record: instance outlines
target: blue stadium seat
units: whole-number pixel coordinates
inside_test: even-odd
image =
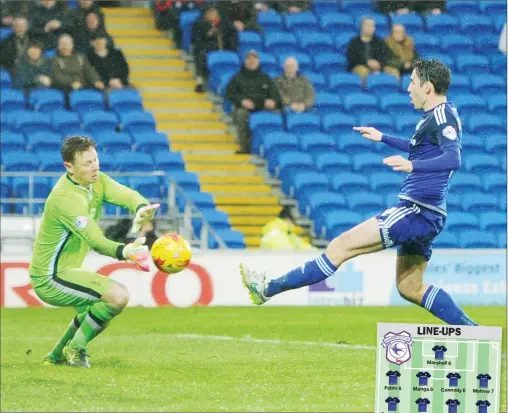
[[[109,172],[116,171],[116,162],[112,155],[105,153],[101,153],[99,156],[100,170],[105,172]]]
[[[116,167],[119,172],[126,172],[130,171],[143,172],[151,172],[154,168],[154,161],[151,156],[146,154],[125,151],[121,152],[118,152],[114,154],[116,162]]]
[[[265,49],[271,53],[278,54],[283,52],[290,53],[295,52],[299,52],[299,48],[296,36],[294,34],[285,32],[274,32],[265,34],[264,43]]]
[[[346,59],[343,55],[335,53],[321,53],[314,55],[314,70],[322,73],[325,75],[329,75],[337,72],[344,71],[346,67]]]
[[[362,214],[367,213],[374,211],[383,209],[384,205],[383,197],[377,193],[373,193],[370,191],[358,191],[348,195],[347,200],[349,207],[349,209]]]
[[[353,73],[336,73],[330,75],[329,80],[329,87],[330,91],[333,91],[342,95],[346,95],[352,93],[357,93],[362,91],[362,82],[361,77]]]
[[[308,196],[312,193],[329,189],[329,180],[327,176],[323,174],[316,172],[298,172],[290,177],[290,189],[289,194],[293,197],[295,197],[297,201],[306,196]]]
[[[369,74],[366,79],[366,89],[370,92],[375,93],[378,97],[389,93],[397,93],[400,89],[400,84],[398,78],[390,74],[382,73],[377,74]]]
[[[251,114],[249,118],[249,127],[252,134],[252,149],[255,153],[259,153],[260,148],[263,136],[270,132],[279,132],[283,131],[284,126],[282,117],[280,114],[262,111]]]
[[[44,113],[24,111],[22,112],[17,112],[17,115],[13,118],[15,127],[17,131],[22,132],[26,135],[31,133],[38,132],[53,132],[53,126],[50,115]]]
[[[22,152],[26,150],[26,144],[24,136],[21,134],[2,130],[1,137],[1,147],[4,157],[6,151],[12,152],[17,151]]]
[[[506,115],[507,105],[507,95],[505,94],[496,94],[489,97],[488,98],[488,108],[491,113],[497,116],[502,117]]]
[[[150,133],[134,133],[132,136],[133,142],[135,146],[136,151],[152,154],[153,155],[158,152],[167,152],[170,150],[170,146],[168,138],[165,133],[157,132],[152,132]]]
[[[421,117],[419,114],[416,113],[412,114],[408,114],[402,117],[395,117],[395,129],[401,137],[408,137],[408,138],[412,136],[415,130],[417,123],[420,121]]]
[[[506,231],[507,224],[506,221],[506,214],[497,211],[495,212],[489,212],[481,213],[480,218],[480,229],[484,231],[489,231],[489,232],[493,231],[497,232],[505,230]]]
[[[216,72],[210,76],[209,81],[209,86],[212,91],[218,95],[224,97],[227,88],[232,79],[238,72],[238,70],[234,71],[229,70],[224,72]]]
[[[56,56],[57,52],[56,49],[46,49],[43,54],[44,54],[45,57],[51,60],[52,59]]]
[[[320,116],[314,113],[305,112],[303,113],[289,113],[286,118],[287,130],[294,133],[301,134],[316,132],[320,131]]]
[[[42,151],[53,152],[59,153],[61,147],[62,141],[62,137],[59,133],[49,132],[35,132],[26,135],[28,144],[31,152],[37,153]]]
[[[470,36],[454,34],[449,34],[442,37],[441,47],[441,51],[455,56],[460,54],[464,54],[473,53],[474,43]]]
[[[301,146],[304,152],[309,153],[314,156],[325,153],[334,152],[336,149],[336,145],[335,140],[332,136],[317,132],[315,133],[310,133],[301,135]]]
[[[451,180],[451,186],[452,190],[458,193],[471,193],[482,192],[483,188],[480,177],[472,173],[467,173],[461,172],[454,175]]]
[[[435,59],[439,60],[449,67],[452,72],[454,71],[455,66],[455,62],[454,57],[446,53],[432,52],[428,52],[424,54],[423,53],[423,57],[427,59]]]
[[[143,107],[142,98],[140,94],[137,90],[127,89],[122,90],[113,90],[108,93],[108,104],[111,110],[117,114],[130,112],[137,111],[144,111]]]
[[[118,124],[118,120],[116,115],[112,112],[100,111],[90,111],[82,114],[83,124],[85,131],[94,135],[97,134],[114,133],[116,129]]]
[[[306,71],[302,70],[303,74],[312,84],[314,88],[316,93],[323,93],[327,91],[327,81],[324,75],[321,73]]]
[[[358,31],[356,30],[345,30],[339,32],[340,34],[335,35],[334,38],[335,46],[337,51],[340,52],[344,53],[345,50],[347,50],[348,45],[354,37],[358,36]]]
[[[354,15],[356,15],[372,13],[373,5],[371,0],[342,0],[341,5],[341,11]]]
[[[479,7],[482,13],[486,14],[493,17],[501,15],[502,16],[506,16],[507,7],[506,2],[495,0],[483,0],[479,2]]]
[[[361,115],[359,118],[359,124],[362,126],[368,126],[373,127],[389,135],[394,135],[394,125],[393,120],[391,116],[387,114],[371,114],[369,115]],[[362,137],[358,132],[356,137]]]
[[[186,172],[182,171],[180,172],[175,172],[170,174],[169,178],[174,180],[184,191],[192,192],[192,191],[196,192],[200,192],[200,185],[199,178],[197,174],[192,172]],[[168,182],[165,182],[165,189],[168,185]]]
[[[506,134],[506,128],[504,124],[503,119],[499,117],[491,115],[483,115],[472,115],[469,119],[468,125],[468,129],[470,133],[478,133],[485,136],[491,134],[503,133]]]
[[[299,43],[302,49],[307,53],[313,54],[320,53],[334,53],[335,49],[334,41],[331,35],[319,33],[309,33],[301,33],[299,37]]]
[[[314,0],[312,3],[312,10],[314,14],[320,17],[327,14],[334,13],[338,12],[339,8],[339,3],[337,2],[331,2],[327,0]]]
[[[392,24],[402,24],[406,29],[406,30],[410,36],[414,36],[413,32],[422,32],[424,27],[422,17],[417,13],[409,13],[404,15],[395,15],[391,16],[391,20]]]
[[[151,199],[156,199],[161,198],[161,187],[159,179],[157,176],[146,176],[142,177],[138,176],[134,176],[129,178],[129,186],[140,193],[146,198]]]
[[[345,172],[338,175],[332,177],[331,185],[334,191],[343,194],[348,194],[353,193],[356,191],[366,191],[370,190],[369,180],[365,174],[349,172]]]
[[[347,153],[349,155],[364,153],[368,151],[372,152],[374,150],[374,146],[373,142],[364,138],[357,132],[352,132],[350,129],[349,131],[336,135],[337,145],[343,153]]]
[[[472,14],[480,12],[478,2],[473,0],[453,0],[451,1],[447,1],[446,6],[446,11],[451,14],[458,17],[465,14]]]
[[[18,198],[30,198],[30,185],[28,177],[13,177],[12,180],[13,197]],[[33,187],[32,198],[45,198],[50,194],[50,190],[49,182],[47,177],[39,177],[35,176],[33,179]]]
[[[270,172],[274,173],[275,169],[275,157],[280,153],[291,151],[299,151],[299,141],[297,135],[292,133],[282,132],[268,132],[264,137],[261,144],[260,149],[260,154],[268,160],[271,166],[273,162],[273,170]]]
[[[0,86],[2,90],[5,90],[11,88],[12,84],[12,77],[10,73],[6,70],[4,69],[0,69]]]
[[[65,110],[65,97],[63,92],[59,90],[53,89],[34,89],[30,91],[29,98],[29,107],[35,111],[42,112],[53,112],[57,110]]]
[[[487,135],[486,139],[485,146],[486,151],[491,153],[498,154],[506,153],[507,145],[507,141],[506,134],[494,134],[492,135]]]
[[[12,34],[12,28],[10,27],[1,27],[0,30],[0,40],[4,40],[5,39],[11,34]]]
[[[322,115],[323,114],[336,113],[340,111],[342,107],[342,100],[339,94],[329,93],[322,93],[316,93],[315,103],[315,107],[318,112]]]
[[[336,114],[327,114],[322,117],[322,127],[323,131],[330,134],[334,134],[349,133],[352,131],[352,127],[357,125],[357,120],[355,116],[351,115],[347,115],[340,113]]]
[[[506,58],[507,57],[500,53],[497,54],[491,57],[490,62],[491,72],[497,75],[506,77],[507,69],[506,61],[507,62]]]
[[[185,170],[185,164],[181,152],[159,152],[154,154],[153,158],[154,160],[154,170],[162,170],[166,172],[180,172]]]
[[[477,230],[479,231],[468,231],[460,233],[460,248],[475,248],[479,249],[486,248],[496,248],[498,243],[495,235],[491,233]]]
[[[245,249],[246,247],[244,236],[241,232],[234,230],[230,230],[226,231],[216,231],[216,234],[219,236],[229,249]],[[213,237],[209,237],[209,248],[212,249],[218,248],[218,243]]]
[[[140,111],[136,112],[131,112],[120,115],[120,120],[122,125],[122,129],[129,134],[155,132],[156,128],[155,120],[153,114],[147,111]]]
[[[370,173],[386,172],[387,166],[383,164],[382,160],[383,158],[381,155],[373,153],[363,153],[359,154],[356,154],[353,159],[353,169],[358,172],[372,172]]]
[[[71,109],[79,113],[81,117],[84,113],[96,110],[101,110],[101,111],[105,109],[105,104],[104,97],[103,93],[96,90],[88,90],[85,89],[81,90],[77,90],[69,92],[69,99]]]
[[[263,33],[270,33],[277,32],[283,30],[282,23],[282,18],[280,14],[272,10],[265,12],[259,12],[257,15],[257,21],[259,25],[263,27]]]
[[[282,53],[277,56],[280,68],[283,70],[283,66],[286,59],[290,57],[294,57],[298,61],[299,67],[299,73],[300,73],[312,70],[313,63],[311,58],[308,54],[304,53]]]
[[[46,172],[65,172],[65,168],[60,153],[54,151],[52,152],[38,152],[37,155],[40,161],[40,170]]]
[[[498,248],[506,249],[507,247],[507,234],[505,229],[504,231],[500,231],[498,234]]]
[[[319,16],[319,22],[322,30],[328,33],[339,33],[347,30],[350,31],[355,31],[355,25],[354,20],[350,14],[338,13],[327,13]]]
[[[483,173],[500,172],[502,169],[500,163],[498,159],[495,155],[481,154],[470,154],[465,156],[464,163],[466,171],[474,173]]]
[[[262,52],[258,53],[258,54],[260,62],[260,66],[263,71],[267,73],[269,73],[273,71],[276,71],[278,75],[279,73],[280,75],[280,68],[277,60],[274,55],[275,54]]]
[[[196,192],[190,191],[192,192],[186,192],[185,195],[194,205],[195,207],[203,213],[204,211],[208,212],[214,210],[215,210],[215,202],[214,198],[210,193],[204,192]],[[179,207],[181,212],[183,212],[184,206],[182,202],[182,208]],[[178,198],[183,200],[183,197]]]
[[[470,80],[469,76],[454,73],[453,78],[448,91],[452,98],[456,95],[470,93]]]
[[[304,209],[301,213],[311,218],[314,222],[314,227],[318,233],[323,225],[322,216],[333,211],[343,209],[341,210],[347,209],[346,200],[342,195],[326,191],[309,194],[307,202],[303,203]]]
[[[436,36],[449,34],[457,32],[459,27],[459,23],[458,19],[450,15],[445,13],[437,15],[428,15],[426,21],[427,28],[429,33]]]
[[[38,171],[39,169],[40,162],[36,155],[30,153],[24,152],[13,152],[9,154],[9,157],[2,158],[3,168],[4,172],[23,172]]]
[[[453,99],[459,113],[463,116],[469,116],[477,114],[487,114],[487,103],[481,96],[475,95],[469,93],[465,94],[455,95]]]
[[[474,48],[476,53],[490,56],[494,56],[499,55],[499,34],[487,34],[483,35],[479,35],[474,38],[475,47]]]
[[[319,171],[328,175],[329,176],[333,176],[340,173],[347,172],[351,171],[351,162],[349,158],[346,154],[334,152],[330,152],[328,153],[320,154],[315,156],[315,163]]]
[[[449,193],[448,194],[446,198],[447,210],[451,212],[456,211],[462,211],[463,209],[462,202],[462,198],[459,193],[453,192],[453,191]]]
[[[370,176],[370,183],[372,190],[378,193],[395,192],[399,190],[401,186],[404,177],[401,173],[381,172],[382,173],[377,173]]]
[[[489,74],[491,70],[488,58],[484,56],[472,54],[465,54],[457,56],[456,60],[456,64],[457,68],[461,73],[466,74]]]
[[[479,220],[474,213],[460,212],[455,212],[447,217],[446,224],[446,230],[453,233],[457,233],[463,231],[479,230]]]
[[[207,53],[207,65],[210,72],[211,73],[226,71],[226,70],[233,71],[237,70],[240,66],[240,61],[238,53],[230,51],[212,51]]]
[[[458,237],[454,234],[447,232],[441,232],[435,239],[432,245],[436,248],[441,248],[446,249],[457,248],[459,244]]]
[[[464,197],[463,202],[464,209],[467,211],[472,211],[476,213],[480,212],[493,211],[498,211],[498,201],[496,196],[492,194],[477,193],[476,196]]]
[[[324,222],[325,230],[324,234],[328,240],[331,240],[337,236],[343,233],[362,222],[362,215],[356,212],[345,210],[339,210],[337,211],[332,211],[328,213],[324,216]]]
[[[245,30],[238,33],[238,41],[242,50],[242,48],[246,51],[253,49],[258,50],[262,50],[262,36],[258,33],[254,31]]]
[[[499,195],[498,204],[500,210],[502,211],[506,211],[507,209],[507,197],[506,193],[503,193]]]
[[[0,96],[0,105],[2,112],[9,112],[26,109],[25,97],[22,91],[13,89],[1,89]]]
[[[0,177],[0,198],[7,198],[11,197],[13,193],[12,178],[8,177]]]
[[[355,114],[357,113],[374,112],[378,112],[378,99],[373,95],[365,93],[352,93],[347,95],[343,97],[344,108],[347,112]]]
[[[107,152],[113,154],[117,152],[132,152],[132,141],[130,135],[124,132],[102,131],[95,134],[94,133],[94,137],[101,151]]]
[[[380,97],[380,106],[381,110],[385,113],[389,113],[396,116],[404,116],[407,114],[416,114],[410,102],[409,98],[407,94],[399,93],[387,93]]]
[[[483,186],[485,192],[494,193],[492,194],[498,195],[506,193],[507,179],[506,174],[501,172],[493,172],[495,173],[490,173],[483,176],[483,181],[484,185]]]
[[[494,26],[492,19],[488,16],[479,14],[467,14],[459,17],[459,25],[462,32],[466,35],[471,36],[475,36],[481,34],[491,33]]]
[[[52,122],[56,130],[65,135],[75,132],[81,128],[81,123],[79,118],[77,114],[73,112],[63,111],[56,111],[52,113]]]
[[[287,30],[294,33],[307,32],[311,33],[316,31],[319,29],[317,17],[310,11],[304,11],[299,13],[289,13],[285,15],[285,25]]]
[[[315,171],[315,166],[313,160],[310,154],[307,154],[299,152],[283,152],[278,155],[277,158],[276,174],[280,177],[283,182],[283,187],[285,187],[287,191],[289,190],[289,177],[300,171]]]
[[[482,96],[488,98],[494,94],[498,93],[504,89],[506,91],[506,80],[499,76],[482,74],[484,75],[472,76],[471,79],[471,84],[473,92]]]
[[[421,55],[425,55],[429,53],[433,53],[440,48],[441,38],[437,35],[432,34],[428,33],[419,33],[414,35],[413,36],[415,45],[417,52]]]
[[[201,16],[201,11],[197,10],[190,10],[186,11],[180,12],[179,17],[179,25],[182,32],[182,49],[188,52],[190,50],[192,33],[192,26],[197,19]]]
[[[223,212],[208,208],[202,211],[201,211],[207,223],[211,226],[214,231],[226,231],[230,230],[231,226],[228,214]],[[202,221],[198,219],[193,220],[193,225],[195,233],[199,236],[201,231],[202,225]],[[196,193],[191,192],[185,194],[194,202],[196,199],[196,197],[201,197],[204,195],[210,196],[210,194]],[[183,208],[180,210],[183,211]]]

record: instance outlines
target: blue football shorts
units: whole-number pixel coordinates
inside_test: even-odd
[[[409,201],[401,200],[397,205],[377,215],[376,217],[384,248],[389,248],[398,246],[398,255],[420,255],[425,256],[427,260],[430,260],[432,253],[432,244],[435,237],[443,230],[446,220],[445,216],[426,208],[420,206]]]

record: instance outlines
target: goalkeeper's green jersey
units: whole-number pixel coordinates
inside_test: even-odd
[[[75,182],[66,174],[59,179],[46,201],[39,230],[36,237],[32,260],[29,270],[31,276],[48,276],[56,275],[69,269],[81,267],[87,253],[90,248],[101,254],[122,259],[122,250],[125,245],[106,238],[96,221],[100,218],[103,202],[109,203],[124,207],[134,213],[142,206],[150,203],[137,192],[116,182],[104,173],[100,173],[98,181],[86,189]]]

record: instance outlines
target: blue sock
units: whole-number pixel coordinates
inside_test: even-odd
[[[422,306],[432,313],[436,317],[451,325],[467,325],[476,326],[478,325],[467,316],[457,305],[449,294],[445,291],[435,286],[430,286],[424,295],[422,302]]]
[[[315,259],[316,260],[306,262],[303,266],[295,269],[281,277],[270,281],[265,291],[266,297],[271,297],[284,291],[295,289],[305,286],[315,284],[325,279],[334,274],[337,269],[330,261],[324,253],[323,254]]]

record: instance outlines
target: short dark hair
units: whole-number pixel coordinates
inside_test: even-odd
[[[290,207],[288,206],[283,206],[282,210],[280,212],[278,217],[282,219],[290,218],[292,221],[293,219]]]
[[[449,68],[442,62],[436,59],[419,59],[414,64],[414,68],[421,83],[428,81],[433,84],[436,95],[446,95],[451,82],[451,73]]]
[[[35,39],[31,39],[28,44],[27,50],[29,48],[38,48],[42,50],[43,49],[42,44],[41,42]]]
[[[61,155],[64,162],[72,163],[75,159],[75,156],[84,152],[92,148],[96,148],[96,144],[94,140],[88,137],[84,136],[74,135],[76,136],[70,136],[64,139],[61,149]]]

